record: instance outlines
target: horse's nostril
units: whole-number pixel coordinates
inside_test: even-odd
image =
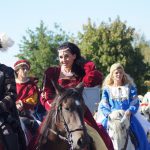
[[[84,138],[82,137],[78,140],[77,144],[81,147],[79,148],[84,148],[86,144],[86,142]]]

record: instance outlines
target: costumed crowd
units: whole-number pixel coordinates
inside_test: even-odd
[[[29,73],[32,66],[28,60],[22,59],[16,62],[13,69],[3,64],[0,64],[0,150],[36,150],[41,132],[45,121],[45,117],[51,109],[57,93],[53,81],[65,89],[74,88],[80,83],[82,82],[84,87],[89,87],[102,86],[102,96],[98,108],[97,117],[95,120],[86,103],[84,106],[84,115],[83,117],[88,131],[95,144],[96,150],[111,150],[115,149],[112,138],[107,134],[107,124],[110,113],[116,110],[124,110],[125,116],[130,118],[130,128],[136,142],[133,143],[136,150],[150,150],[150,144],[147,137],[145,129],[139,120],[140,117],[136,117],[136,112],[137,114],[140,105],[138,96],[136,86],[133,80],[124,70],[123,66],[119,63],[112,64],[110,68],[110,72],[103,81],[103,75],[100,71],[96,69],[94,62],[87,60],[81,56],[81,52],[78,46],[70,42],[66,42],[59,46],[57,50],[59,61],[59,65],[54,67],[51,66],[44,71],[43,76],[42,92],[39,90],[38,83],[38,77],[31,77]],[[13,45],[14,41],[5,34],[0,36],[0,51],[5,51]],[[150,103],[150,101],[148,102],[149,92],[145,96],[144,100],[146,103]]]

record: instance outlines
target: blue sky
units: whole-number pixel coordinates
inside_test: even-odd
[[[17,60],[14,56],[19,53],[19,48],[18,44],[22,41],[22,36],[26,35],[26,31],[28,28],[34,30],[39,24],[42,19],[49,30],[53,30],[54,23],[59,23],[66,32],[70,32],[76,34],[77,32],[82,30],[82,25],[86,23],[88,18],[92,18],[90,19],[97,24],[99,24],[103,21],[108,22],[108,18],[115,19],[119,16],[122,21],[127,21],[127,25],[135,28],[137,32],[146,36],[146,40],[150,40],[150,20],[149,22],[150,14],[150,9],[149,11],[150,1],[148,0],[23,0],[3,0],[0,4],[1,8],[0,9],[0,32],[6,32],[15,42],[14,46],[10,48],[7,52],[0,52],[0,62],[12,67]]]

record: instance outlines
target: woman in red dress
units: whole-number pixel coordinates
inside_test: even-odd
[[[43,87],[43,92],[40,99],[42,104],[48,112],[51,108],[51,104],[53,101],[56,94],[55,90],[52,83],[51,84],[51,80],[55,80],[61,86],[66,88],[75,87],[81,82],[83,82],[85,87],[93,87],[99,85],[101,85],[102,81],[102,73],[97,70],[96,69],[95,65],[92,61],[88,61],[84,59],[81,55],[80,50],[75,44],[68,42],[67,42],[63,44],[58,48],[58,56],[60,64],[58,67],[51,67],[46,70],[44,74]],[[85,109],[85,114],[84,116],[85,122],[96,130],[102,138],[105,143],[105,144],[109,150],[113,150],[113,146],[111,141],[103,126],[98,127],[91,113],[88,108],[87,106]]]

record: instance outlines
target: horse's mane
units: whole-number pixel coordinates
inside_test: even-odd
[[[122,126],[121,123],[122,125],[122,123],[127,125],[128,127],[130,120],[129,122],[129,118],[124,115],[125,114],[124,110],[115,110],[109,115],[108,120],[108,130],[110,126],[113,126],[114,130],[116,130],[117,133],[118,129],[119,131]]]
[[[50,128],[52,125],[52,123],[55,123],[53,122],[55,119],[55,115],[59,105],[61,104],[61,97],[58,95],[56,95],[56,96],[51,104],[51,107],[50,112],[49,110],[46,116],[40,131],[40,134],[43,135],[45,131],[46,129],[47,131],[48,124]]]
[[[113,112],[109,115],[111,115],[111,120],[115,120],[117,119],[120,120],[118,119],[122,120],[121,119],[124,115],[124,111],[122,110],[116,110],[112,111]]]

